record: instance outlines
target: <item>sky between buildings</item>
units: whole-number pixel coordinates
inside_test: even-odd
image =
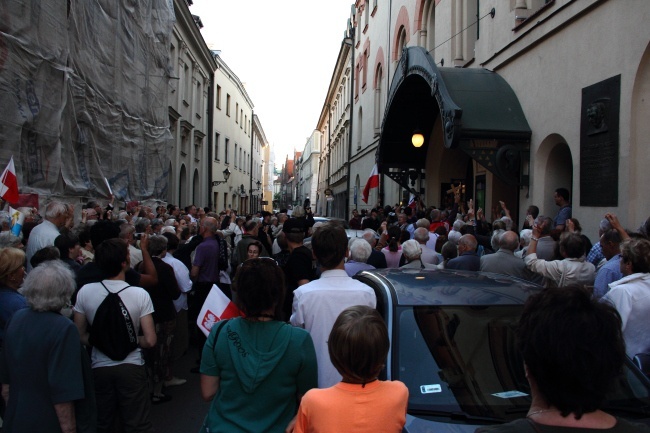
[[[190,10],[192,14],[200,16],[203,24],[202,34],[209,48],[221,51],[221,57],[245,86],[246,90],[254,105],[254,112],[258,117],[275,154],[276,166],[281,166],[287,154],[292,155],[294,149],[302,151],[307,140],[317,125],[350,15],[353,0],[330,0],[324,1],[302,0],[194,0]]]

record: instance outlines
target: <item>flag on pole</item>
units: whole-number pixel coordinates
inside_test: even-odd
[[[13,204],[19,201],[19,194],[15,169],[13,158],[12,156],[7,166],[3,172],[0,178],[0,198],[8,202]]]
[[[417,200],[416,196],[412,193],[411,192],[409,198],[408,207],[409,207],[415,210],[417,206]]]
[[[10,206],[9,208],[11,217],[11,233],[16,236],[19,236],[23,226],[25,218],[25,214],[15,209]]]
[[[375,163],[371,172],[362,194],[362,200],[366,203],[368,202],[369,192],[370,194],[370,189],[379,187],[379,180],[378,167]]]

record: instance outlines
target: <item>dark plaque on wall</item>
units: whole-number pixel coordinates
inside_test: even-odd
[[[620,84],[620,75],[619,75],[582,89],[580,148],[580,206],[614,207],[618,205],[619,132]]]

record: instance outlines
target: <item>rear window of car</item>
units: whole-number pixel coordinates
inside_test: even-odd
[[[504,422],[524,417],[530,405],[530,389],[524,373],[523,360],[515,346],[515,333],[522,309],[521,305],[465,306],[428,306],[398,307],[394,324],[397,328],[392,340],[393,368],[392,378],[403,381],[409,389],[409,413],[425,416],[463,415],[469,422],[474,418],[478,424],[488,421]],[[607,405],[611,412],[629,419],[645,418],[649,416],[648,408],[650,404],[648,381],[636,372],[626,368],[609,399]]]

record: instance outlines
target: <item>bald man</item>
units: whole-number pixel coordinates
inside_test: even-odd
[[[480,267],[480,259],[476,252],[478,243],[476,238],[470,234],[466,234],[461,236],[458,243],[458,256],[447,263],[446,269],[466,270],[475,271],[479,271]]]
[[[534,279],[534,274],[526,268],[524,260],[515,256],[514,253],[519,247],[519,239],[517,233],[510,231],[504,231],[497,240],[499,248],[496,253],[485,255],[480,258],[480,271],[496,273],[508,275],[528,280]]]

